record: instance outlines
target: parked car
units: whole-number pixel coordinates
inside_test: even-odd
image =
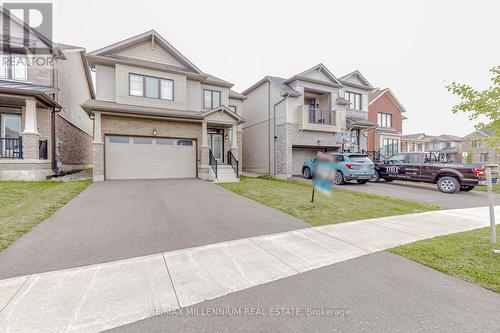
[[[480,164],[450,163],[439,161],[435,154],[422,152],[420,153],[401,153],[393,155],[382,162],[375,165],[375,175],[372,181],[377,182],[382,178],[387,181],[400,180],[406,181],[434,183],[441,192],[451,194],[461,191],[471,191],[476,186],[482,186],[486,185],[486,181],[484,166]],[[494,182],[496,182],[496,173],[494,177]]]
[[[340,185],[344,184],[347,181],[356,180],[359,184],[364,184],[374,177],[374,163],[369,159],[367,155],[358,153],[331,153],[334,157],[334,162],[337,170],[335,180],[335,184]],[[316,167],[316,158],[306,161],[303,163],[302,172],[304,178],[308,179],[313,178]]]

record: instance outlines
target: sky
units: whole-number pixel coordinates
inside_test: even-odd
[[[235,84],[233,89],[241,92],[266,75],[290,77],[322,62],[337,78],[358,68],[373,87],[390,88],[407,110],[403,128],[405,134],[423,132],[433,135],[445,133],[463,136],[473,130],[473,124],[465,114],[452,114],[451,109],[459,100],[445,89],[445,85],[453,81],[469,84],[478,89],[486,89],[490,84],[490,68],[500,64],[500,1],[448,1],[442,0],[426,1],[335,1],[255,0],[249,1],[227,0],[196,1],[184,0],[170,1],[54,0],[54,41],[85,47],[89,52],[146,31],[154,29],[203,71],[212,74]]]

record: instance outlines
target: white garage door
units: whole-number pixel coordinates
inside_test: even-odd
[[[106,136],[105,145],[105,155],[106,179],[110,180],[115,179],[142,179],[175,178],[191,178],[196,177],[196,141],[188,139],[177,139],[142,137],[114,136]]]
[[[293,148],[292,151],[292,174],[295,175],[301,175],[302,173],[302,168],[304,161],[313,159],[317,154],[319,150],[313,149],[301,149]]]

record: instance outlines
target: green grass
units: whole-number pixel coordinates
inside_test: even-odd
[[[500,194],[500,182],[498,183],[493,185],[493,192],[496,193]],[[478,186],[474,188],[475,191],[486,192],[487,192],[487,186]]]
[[[390,250],[390,252],[400,255],[445,273],[480,285],[484,287],[500,293],[500,255],[491,253],[492,245],[489,241],[490,228],[483,228],[474,230],[420,241],[410,244],[401,246]],[[497,225],[497,235],[500,231],[500,226]]]
[[[337,223],[355,220],[420,212],[438,209],[438,206],[432,206],[381,196],[345,190],[335,189],[329,197],[316,192],[315,203],[310,203],[312,186],[307,184],[264,178],[241,177],[240,183],[227,183],[221,184],[224,188],[268,206],[275,208],[305,221],[314,226]]]
[[[55,211],[68,202],[92,183],[91,181],[74,181],[70,182],[48,181],[27,182],[17,181],[5,181],[0,183],[0,251],[6,248],[18,238],[32,229],[32,228],[52,215]]]

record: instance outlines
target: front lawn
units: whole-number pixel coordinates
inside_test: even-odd
[[[0,251],[6,248],[13,242],[31,229],[39,223],[51,216],[55,211],[68,202],[92,183],[91,181],[76,181],[70,182],[48,181],[27,182],[17,181],[5,181],[0,183]]]
[[[493,185],[493,192],[496,193],[500,194],[500,182]],[[487,186],[478,186],[474,188],[475,191],[486,192],[487,192]]]
[[[483,228],[470,231],[428,239],[391,249],[390,252],[400,255],[450,275],[472,282],[476,283],[484,287],[500,293],[500,255],[492,253],[490,249],[495,248],[489,241],[490,228]],[[500,234],[500,226],[497,225],[497,234]],[[496,249],[500,248],[497,244]]]
[[[316,193],[314,204],[310,202],[312,189],[311,185],[265,178],[259,178],[241,177],[240,183],[225,183],[221,184],[224,188],[268,206],[275,208],[307,222],[314,226],[337,223],[355,220],[420,212],[438,209],[440,207],[425,205],[387,197],[345,190],[335,189],[330,197]]]

